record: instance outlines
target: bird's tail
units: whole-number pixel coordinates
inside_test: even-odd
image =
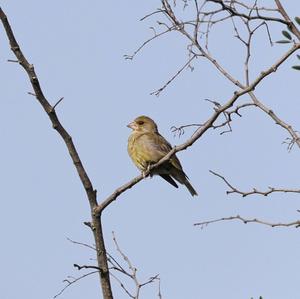
[[[192,196],[194,196],[198,195],[196,191],[193,187],[189,181],[187,176],[182,169],[177,169],[179,168],[172,167],[170,173],[170,174],[172,177],[173,178],[181,184],[184,184]]]
[[[184,183],[184,184],[192,196],[196,196],[198,195],[196,191],[193,187],[188,180],[187,178]]]

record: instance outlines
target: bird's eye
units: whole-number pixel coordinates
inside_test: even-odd
[[[144,123],[144,121],[138,121],[138,125],[143,125]]]

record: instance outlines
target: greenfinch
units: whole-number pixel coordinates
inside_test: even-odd
[[[172,148],[170,144],[158,131],[156,123],[150,118],[146,116],[140,116],[126,126],[133,130],[128,139],[128,152],[133,162],[143,173],[147,170],[149,166],[156,163],[166,155]],[[178,188],[176,181],[182,184],[184,184],[192,196],[198,195],[197,193],[190,183],[187,176],[183,170],[180,161],[174,154],[171,159],[152,171],[150,175],[159,175],[169,183],[175,187]]]

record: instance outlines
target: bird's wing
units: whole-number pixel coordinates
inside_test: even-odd
[[[170,144],[164,137],[157,133],[145,133],[138,138],[138,142],[140,147],[143,148],[143,151],[147,157],[147,160],[154,163],[158,162],[161,159],[173,148]],[[177,157],[174,155],[171,159],[170,161],[172,165],[178,169],[182,170],[181,164],[180,163]]]
[[[175,188],[179,188],[178,187],[177,183],[173,180],[171,176],[167,174],[161,174],[159,175],[169,183],[175,187]]]

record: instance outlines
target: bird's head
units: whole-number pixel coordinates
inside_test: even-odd
[[[158,132],[156,123],[150,118],[146,116],[138,116],[134,121],[127,125],[127,127],[131,128],[133,131],[138,132],[149,132],[156,133]]]

